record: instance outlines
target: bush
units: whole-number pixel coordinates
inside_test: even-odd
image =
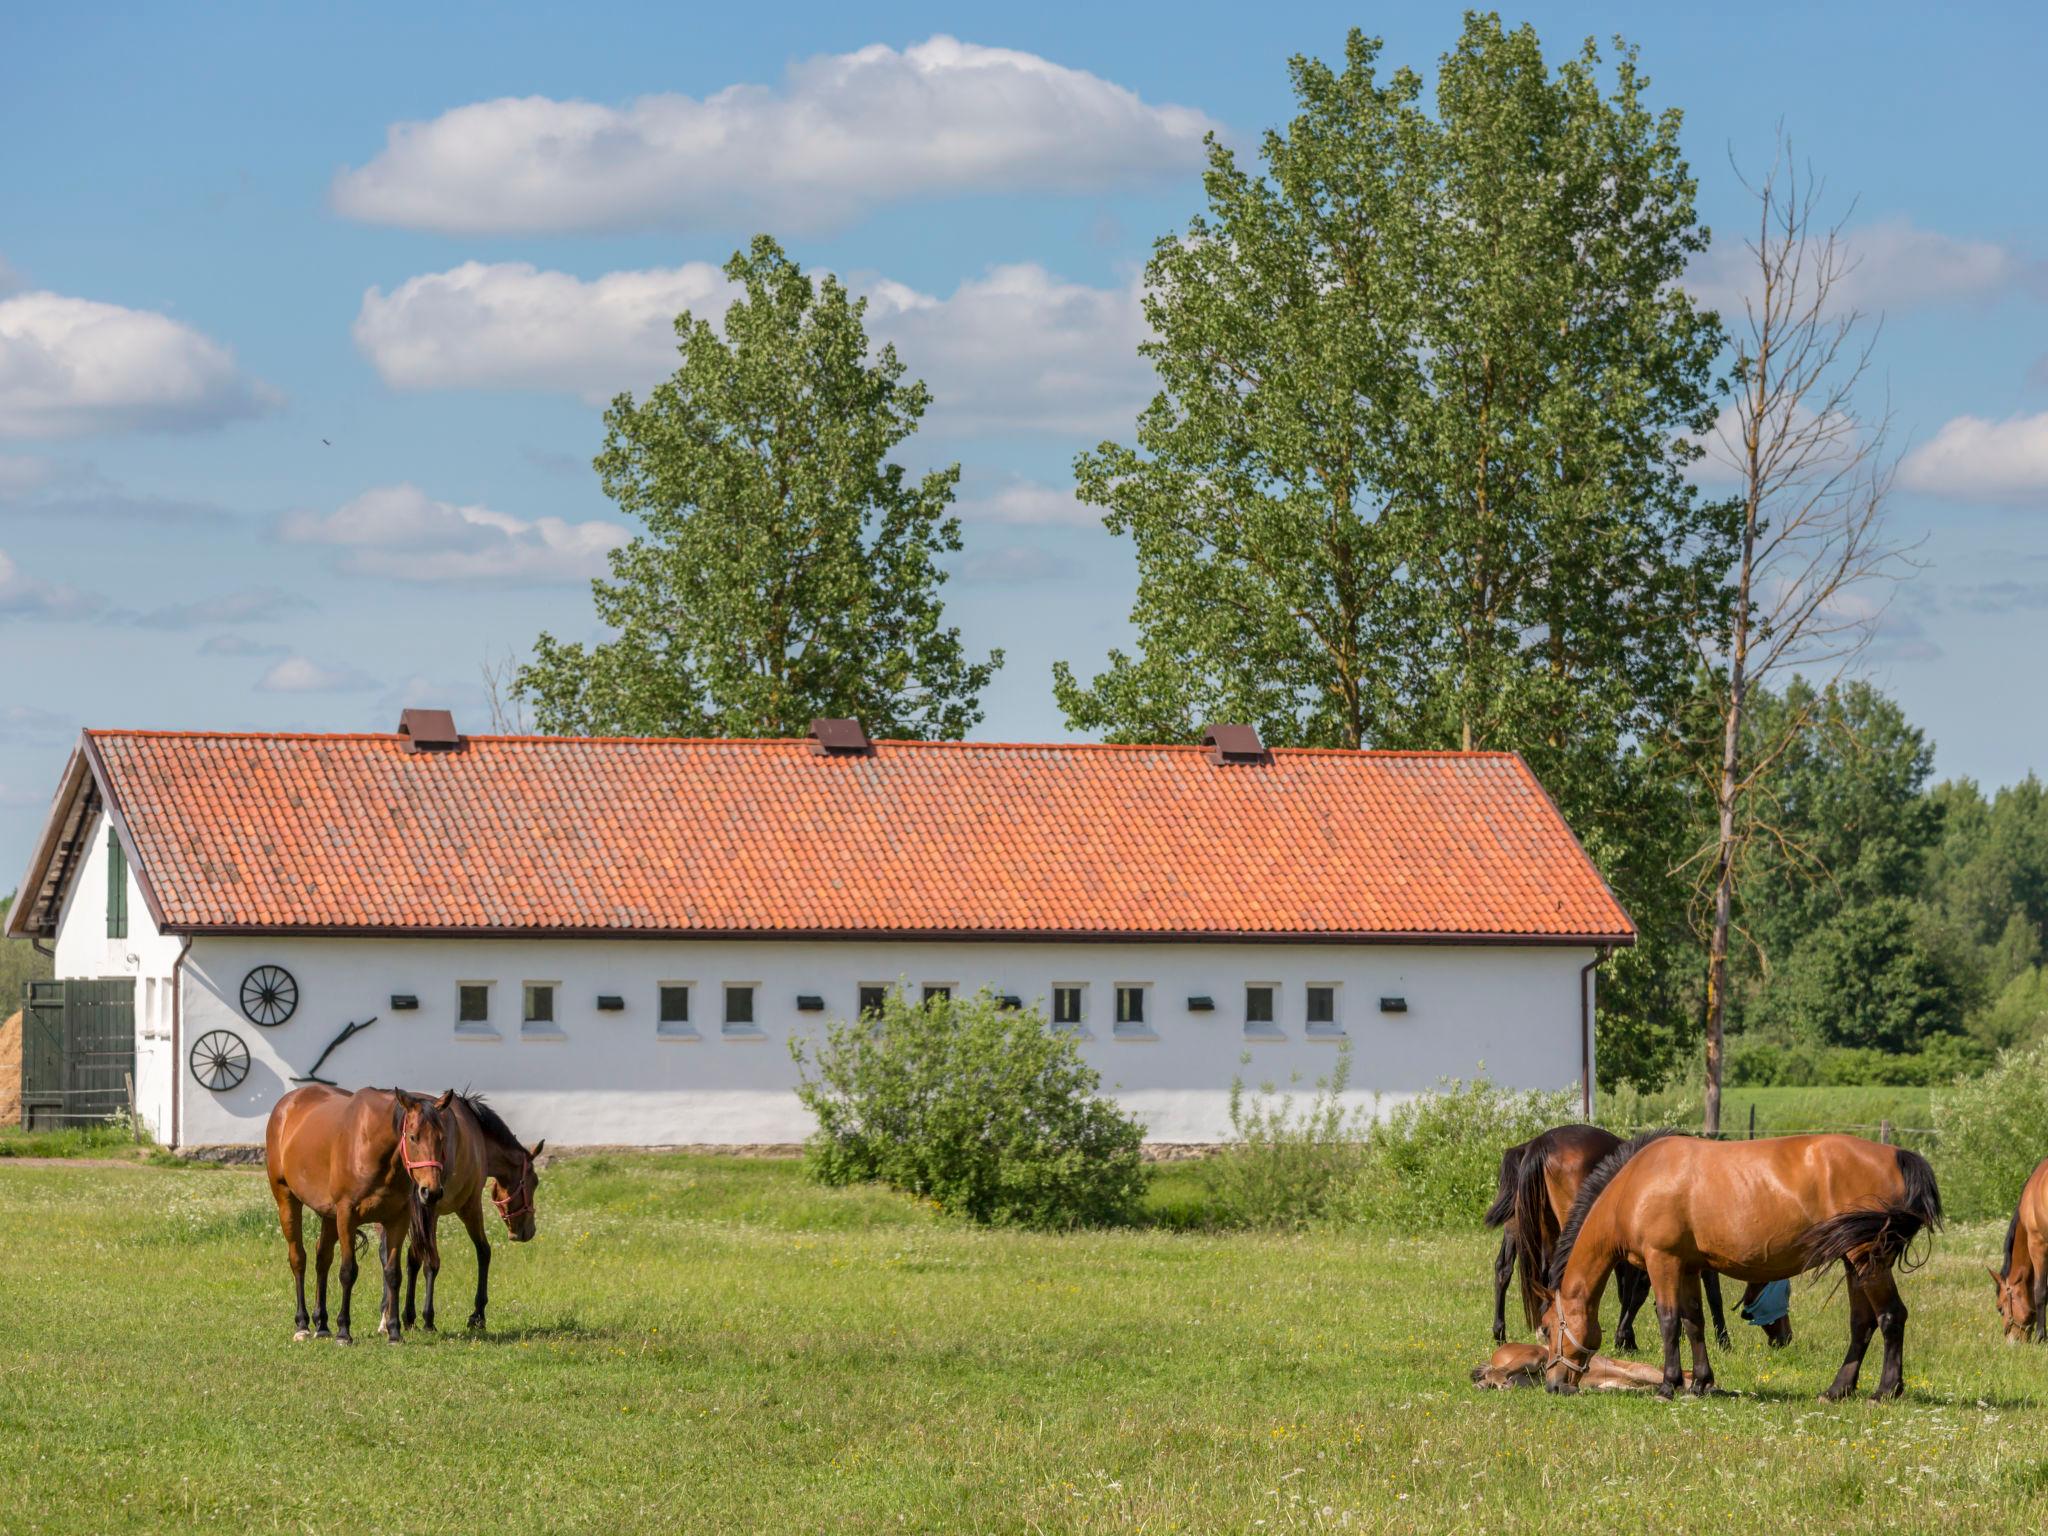
[[[1981,1071],[1990,1065],[1993,1052],[1974,1037],[1942,1035],[1929,1038],[1918,1052],[1899,1053],[1845,1046],[1830,1047],[1737,1036],[1729,1039],[1725,1081],[1726,1086],[1944,1086],[1960,1076]]]
[[[1502,1152],[1550,1127],[1578,1119],[1577,1095],[1569,1091],[1535,1092],[1505,1090],[1482,1080],[1443,1080],[1438,1091],[1400,1103],[1368,1133],[1365,1159],[1355,1179],[1333,1207],[1332,1217],[1347,1224],[1404,1230],[1477,1226],[1494,1195]]]
[[[1341,1101],[1349,1076],[1352,1049],[1348,1041],[1340,1046],[1332,1074],[1315,1082],[1313,1095],[1298,1112],[1293,1092],[1280,1093],[1269,1083],[1249,1097],[1241,1079],[1233,1079],[1229,1103],[1233,1146],[1197,1165],[1211,1220],[1231,1227],[1300,1228],[1326,1219],[1336,1198],[1353,1183],[1363,1163],[1370,1120],[1362,1110],[1345,1111]]]
[[[2048,1042],[2006,1052],[1991,1070],[1936,1097],[1934,1119],[1939,1136],[1937,1166],[1945,1207],[1957,1219],[1986,1219],[2007,1217],[2044,1149],[2043,1130],[2048,1127]]]
[[[804,1157],[809,1173],[828,1185],[877,1181],[932,1201],[942,1209],[986,1224],[1058,1228],[1128,1219],[1144,1191],[1140,1125],[1098,1094],[1099,1076],[1080,1057],[1072,1036],[1048,1030],[1040,1013],[1004,1008],[988,994],[914,1004],[892,989],[880,1016],[829,1025],[810,1062],[802,1041],[791,1042],[801,1077],[798,1096],[819,1120]]]
[[[2030,964],[2013,975],[1990,1006],[1971,1020],[1972,1034],[1997,1048],[2030,1044],[2048,1033],[2048,968]]]

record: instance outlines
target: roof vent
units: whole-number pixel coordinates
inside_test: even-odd
[[[1212,724],[1203,729],[1202,744],[1210,749],[1210,761],[1217,764],[1258,764],[1267,762],[1269,757],[1254,727],[1240,724]]]
[[[815,754],[827,756],[872,756],[872,746],[858,718],[820,718],[813,719],[809,735]]]
[[[463,739],[456,728],[451,711],[443,709],[408,708],[402,711],[398,734],[405,751],[413,753],[458,751],[462,747]]]

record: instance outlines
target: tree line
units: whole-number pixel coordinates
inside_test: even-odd
[[[1137,554],[1136,645],[1089,678],[1060,663],[1051,686],[1070,728],[1116,741],[1189,741],[1209,719],[1248,721],[1273,745],[1513,750],[1527,757],[1638,924],[1642,942],[1610,959],[1603,988],[1604,1070],[1629,1081],[1659,1082],[1704,1041],[1712,1127],[1728,1036],[1744,1041],[1744,1070],[1764,1070],[1763,1043],[1792,1048],[1911,1051],[1966,1032],[2019,972],[1984,958],[2024,910],[2038,951],[2043,913],[2021,902],[1991,915],[1923,884],[1964,866],[1965,829],[2027,819],[1960,786],[1902,788],[1893,874],[1874,884],[1835,863],[1862,840],[1788,822],[1790,775],[1866,774],[1888,701],[1841,677],[1908,562],[1884,538],[1884,424],[1855,409],[1870,333],[1838,300],[1847,259],[1786,146],[1761,180],[1741,314],[1706,309],[1683,280],[1708,245],[1674,107],[1655,108],[1635,50],[1585,47],[1551,65],[1533,30],[1471,14],[1433,81],[1381,62],[1381,43],[1354,31],[1339,63],[1293,59],[1294,115],[1245,157],[1211,140],[1200,215],[1155,243],[1143,298],[1158,389],[1129,434],[1076,455],[1075,487]],[[862,302],[761,235],[725,267],[742,292],[719,323],[678,316],[678,370],[643,399],[615,398],[595,465],[607,495],[642,526],[594,588],[600,643],[539,636],[511,688],[544,730],[569,733],[799,735],[816,715],[857,715],[881,735],[962,737],[1002,656],[971,657],[943,611],[944,559],[961,548],[956,465],[913,476],[896,461],[931,403],[892,348],[870,346]],[[1877,951],[1919,955],[1908,968],[1946,1000],[1872,1002],[1853,1024],[1823,1024],[1794,1003]]]

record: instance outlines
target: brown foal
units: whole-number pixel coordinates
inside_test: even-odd
[[[341,1251],[341,1295],[334,1336],[338,1343],[351,1344],[351,1295],[358,1270],[354,1245],[358,1231],[373,1224],[380,1229],[384,1290],[380,1324],[390,1342],[399,1343],[398,1264],[406,1230],[423,1231],[442,1192],[446,1149],[445,1118],[454,1092],[430,1099],[396,1090],[365,1089],[352,1092],[313,1083],[287,1093],[271,1111],[266,1131],[266,1169],[278,1210],[296,1290],[295,1338],[328,1337],[327,1274],[337,1244]],[[318,1214],[317,1315],[308,1319],[301,1213],[309,1206]]]
[[[1997,1303],[2008,1342],[2019,1342],[2033,1337],[2048,1341],[2048,1159],[2044,1159],[2033,1171],[2022,1190],[2004,1241],[2003,1270],[1990,1272],[1997,1290]]]
[[[512,1242],[530,1241],[536,1233],[535,1197],[539,1184],[536,1163],[546,1141],[524,1148],[498,1114],[478,1095],[457,1095],[446,1117],[448,1155],[441,1200],[428,1214],[423,1228],[416,1232],[408,1250],[403,1322],[411,1327],[417,1315],[427,1330],[435,1329],[435,1291],[440,1263],[437,1226],[441,1213],[452,1209],[471,1236],[477,1259],[476,1293],[468,1327],[481,1331],[485,1326],[491,1253],[481,1206],[487,1184]],[[423,1266],[427,1275],[423,1310],[415,1314],[417,1283]]]
[[[1685,1382],[1678,1349],[1681,1326],[1692,1345],[1691,1391],[1704,1394],[1714,1385],[1705,1345],[1699,1278],[1709,1267],[1754,1284],[1781,1279],[1841,1262],[1850,1294],[1850,1341],[1844,1362],[1823,1398],[1835,1400],[1853,1392],[1873,1331],[1884,1336],[1884,1364],[1874,1396],[1887,1399],[1901,1392],[1906,1308],[1894,1284],[1894,1270],[1917,1234],[1941,1224],[1940,1192],[1925,1158],[1905,1149],[1843,1135],[1795,1136],[1725,1143],[1665,1131],[1634,1138],[1611,1155],[1581,1186],[1558,1245],[1551,1275],[1555,1299],[1546,1377],[1552,1391],[1574,1390],[1599,1345],[1598,1304],[1608,1277],[1623,1259],[1645,1268],[1652,1284],[1665,1354],[1660,1396],[1669,1397]]]

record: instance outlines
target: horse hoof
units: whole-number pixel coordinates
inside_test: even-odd
[[[1726,1332],[1719,1332],[1716,1336],[1716,1344],[1718,1349],[1725,1351],[1732,1349],[1732,1339]]]
[[[486,1329],[485,1318],[479,1314],[471,1317],[468,1321],[467,1326],[470,1331],[481,1333]]]
[[[337,1345],[344,1346],[353,1346],[354,1342],[353,1338],[347,1334],[338,1334],[334,1336],[334,1341]]]
[[[1668,1402],[1673,1400],[1676,1394],[1676,1389],[1669,1383],[1660,1383],[1654,1390],[1654,1394],[1659,1400]]]
[[[302,1327],[294,1331],[293,1342],[304,1342],[314,1337],[309,1329]]]

